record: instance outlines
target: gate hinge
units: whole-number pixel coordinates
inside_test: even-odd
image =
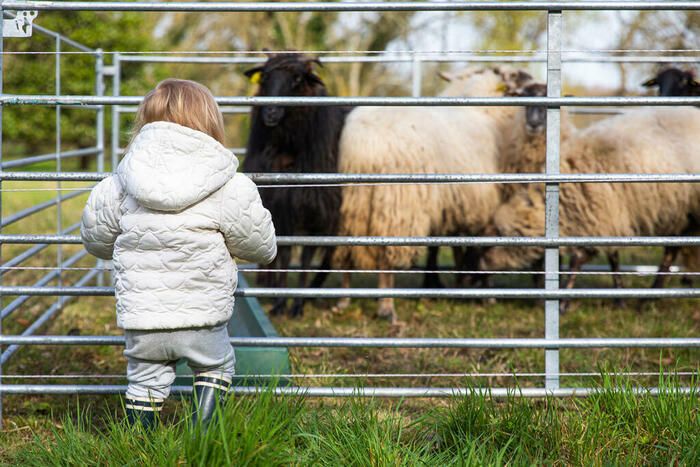
[[[31,37],[32,33],[32,24],[38,13],[37,11],[18,11],[15,17],[10,19],[3,19],[3,37]]]

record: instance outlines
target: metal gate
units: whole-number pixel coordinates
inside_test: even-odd
[[[544,237],[279,237],[279,245],[544,246],[545,250],[544,289],[373,289],[369,288],[279,289],[249,287],[239,289],[235,295],[249,297],[348,297],[544,299],[545,334],[540,338],[352,338],[324,337],[233,338],[233,346],[300,347],[485,348],[504,349],[525,348],[544,349],[545,367],[543,386],[527,388],[405,387],[278,387],[280,393],[335,397],[351,395],[402,397],[449,396],[484,390],[497,397],[511,394],[530,397],[586,395],[597,389],[581,387],[560,387],[559,350],[566,348],[700,347],[700,338],[559,338],[559,300],[626,297],[645,298],[700,298],[700,289],[560,289],[559,248],[571,246],[700,246],[700,237],[559,237],[559,188],[561,183],[699,183],[700,174],[559,174],[560,107],[575,106],[582,112],[594,112],[597,106],[627,106],[700,105],[699,97],[561,97],[562,33],[562,12],[573,10],[687,10],[700,8],[695,1],[620,1],[409,2],[232,3],[160,2],[85,2],[1,1],[0,8],[12,13],[25,10],[182,11],[218,12],[381,11],[492,11],[535,10],[547,13],[547,49],[540,57],[511,57],[511,61],[538,61],[546,64],[547,98],[421,97],[421,63],[432,61],[509,61],[501,57],[446,56],[415,53],[369,57],[327,57],[325,63],[371,60],[411,62],[413,97],[330,97],[318,98],[217,96],[217,101],[229,112],[246,112],[250,105],[512,106],[543,105],[547,107],[547,161],[545,174],[256,174],[252,178],[259,185],[301,184],[460,183],[544,183],[546,187],[546,229]],[[96,87],[94,96],[62,96],[60,86],[60,59],[56,59],[58,80],[55,95],[1,95],[0,106],[31,105],[55,105],[58,123],[62,107],[71,106],[92,109],[96,114],[96,146],[76,151],[61,151],[60,126],[57,122],[56,153],[3,163],[0,181],[90,182],[104,179],[104,106],[112,106],[112,167],[116,166],[119,153],[120,114],[132,112],[142,97],[120,95],[121,65],[126,62],[259,63],[259,57],[190,57],[114,54],[114,65],[107,70],[114,80],[114,96],[104,96],[104,69],[101,51],[89,49],[62,36],[34,26],[37,31],[55,36],[57,53],[66,45],[95,56]],[[0,343],[6,346],[0,366],[22,345],[124,345],[123,336],[35,336],[34,332],[61,309],[68,299],[83,296],[112,296],[113,287],[88,285],[101,277],[101,264],[70,286],[61,283],[61,272],[83,256],[86,252],[64,259],[59,249],[56,268],[35,284],[23,286],[0,286],[0,295],[18,297],[1,311],[4,319],[31,296],[58,296],[58,300],[20,336],[2,334]],[[60,203],[81,193],[60,194],[55,199],[2,219],[2,227],[54,205],[58,207],[58,229],[55,235],[0,234],[0,244],[26,244],[35,246],[3,263],[3,273],[50,245],[80,244],[76,226],[62,226]],[[0,394],[74,394],[78,393],[107,394],[124,392],[125,386],[88,385],[2,384]],[[97,156],[98,173],[73,173],[61,171],[61,160],[84,155]],[[10,172],[5,169],[21,167],[31,161],[56,159],[57,172]],[[645,57],[649,62],[670,61],[676,57]],[[248,393],[258,390],[254,387],[235,387],[235,392]],[[626,57],[610,57],[611,61],[626,61]],[[654,394],[656,388],[636,388]],[[594,61],[584,56],[570,60]],[[180,387],[175,391],[186,392],[190,388]],[[57,279],[57,285],[47,285]]]

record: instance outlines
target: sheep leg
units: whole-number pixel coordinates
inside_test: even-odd
[[[662,261],[658,269],[658,273],[665,273],[669,272],[671,267],[675,261],[680,249],[679,247],[665,247],[663,256]],[[654,288],[663,288],[667,277],[663,274],[657,274],[652,286]]]
[[[463,271],[472,271],[477,272],[481,269],[479,265],[484,249],[477,247],[466,247],[463,251],[460,262],[459,269]],[[467,285],[465,284],[466,274],[460,275],[459,287],[470,287],[492,288],[492,274],[480,274],[474,273],[468,275],[469,280]],[[490,298],[482,299],[481,302],[488,304],[495,304],[496,300],[492,297]]]
[[[460,271],[465,271],[465,250],[461,247],[452,247],[452,252],[455,266],[455,270]],[[460,288],[467,288],[467,279],[466,274],[460,273],[455,275],[455,287]]]
[[[575,251],[571,256],[570,261],[570,274],[564,289],[572,289],[576,281],[576,277],[578,272],[580,272],[582,265],[588,261],[589,257],[588,253],[579,251]],[[569,305],[569,301],[562,300],[560,303],[560,312],[562,313],[568,310]]]
[[[351,273],[342,273],[342,282],[341,284],[342,288],[350,288],[351,284]],[[346,309],[350,304],[350,297],[344,297],[339,299],[337,303],[337,308],[341,310]]]
[[[426,272],[424,275],[423,288],[445,288],[441,281],[439,277],[438,273],[430,272]],[[438,261],[439,247],[428,247],[428,253],[426,263],[426,270],[434,271],[438,270]]]
[[[607,256],[610,267],[611,268],[613,284],[614,288],[619,289],[625,288],[623,286],[622,277],[618,274],[620,270],[619,254],[618,250],[613,252],[609,252]],[[616,306],[620,307],[624,307],[624,299],[617,297],[615,301]]]
[[[393,298],[383,298],[379,300],[379,307],[376,315],[380,318],[390,320],[391,324],[393,325],[397,323],[397,316],[394,307],[394,302]],[[379,279],[379,288],[394,288],[394,274],[380,274]]]
[[[316,247],[306,246],[302,247],[301,262],[301,271],[299,274],[299,278],[298,283],[300,287],[306,287],[308,274],[307,271],[310,267],[313,259],[314,254],[316,251]],[[290,317],[299,317],[303,315],[304,299],[300,297],[294,299],[292,306],[289,311]],[[315,276],[314,280],[316,280]]]
[[[310,285],[311,288],[320,288],[326,280],[330,272],[331,264],[331,260],[333,253],[333,248],[324,248],[324,255],[320,266],[321,272],[316,273]]]
[[[291,258],[291,247],[280,247],[278,251],[276,267],[280,269],[289,269]],[[286,297],[277,297],[273,306],[270,312],[271,315],[280,315],[285,313],[287,304],[287,300]],[[277,279],[274,284],[282,288],[287,288],[287,280],[288,274],[286,272],[281,271],[277,273]]]
[[[687,275],[685,275],[681,277],[681,285],[685,287],[692,288],[694,287],[694,283],[693,276]]]
[[[479,268],[479,262],[482,250],[480,248],[472,247],[468,247],[464,249],[460,270],[477,271]],[[471,274],[469,284],[475,286],[487,287],[490,286],[490,275],[486,274]]]

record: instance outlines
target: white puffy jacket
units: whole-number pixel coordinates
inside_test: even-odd
[[[81,237],[86,250],[101,259],[113,259],[115,270],[118,326],[125,329],[152,330],[213,326],[228,321],[232,314],[238,270],[232,256],[253,262],[268,263],[276,256],[276,238],[270,214],[262,205],[256,186],[248,177],[236,173],[238,163],[234,155],[213,138],[201,132],[169,122],[156,122],[144,126],[131,144],[128,152],[118,167],[116,176],[107,177],[93,189],[82,215]]]

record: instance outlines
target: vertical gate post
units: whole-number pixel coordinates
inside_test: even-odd
[[[96,146],[98,151],[96,164],[97,164],[97,172],[104,172],[105,147],[104,140],[104,105],[100,105],[96,114]],[[97,49],[95,56],[95,95],[99,97],[104,96],[105,85],[104,80],[104,54],[102,49]]]
[[[3,70],[4,48],[3,32],[4,14],[3,3],[0,1],[0,94],[4,93],[3,88],[4,77]],[[3,147],[2,143],[3,123],[3,104],[0,102],[0,171],[2,171],[2,152]],[[3,429],[3,399],[2,392],[0,392],[0,429]],[[0,179],[0,219],[2,218],[3,208],[2,210],[3,201],[2,182]],[[0,360],[0,386],[2,386],[2,363]],[[2,258],[2,243],[0,243],[0,264],[4,264]],[[3,335],[2,318],[0,315],[0,335]],[[0,309],[3,308],[3,298],[0,293]],[[2,285],[2,275],[0,275],[0,285]],[[0,345],[0,353],[4,349]],[[0,222],[0,234],[2,228]]]
[[[111,158],[111,171],[115,173],[119,160],[118,153],[120,145],[120,114],[118,105],[113,105],[111,113],[112,115]],[[119,53],[113,53],[113,96],[118,97],[120,93],[121,72],[120,55]]]
[[[96,163],[98,172],[104,172],[105,151],[104,136],[104,105],[100,105],[96,113],[96,139],[97,155]],[[104,96],[105,85],[104,80],[104,54],[102,49],[97,49],[95,56],[95,96]],[[105,264],[104,260],[97,260],[96,266],[100,269],[97,276],[97,286],[104,286],[104,274]]]
[[[56,162],[56,173],[62,172],[62,156],[61,152],[62,144],[62,137],[61,118],[62,110],[60,105],[56,105],[55,110],[55,140]],[[61,92],[61,35],[57,34],[55,38],[55,92],[56,96],[60,96]],[[57,185],[56,208],[57,206],[56,217],[56,234],[61,235],[63,228],[63,211],[62,183],[58,180]],[[60,288],[63,284],[63,276],[62,272],[63,260],[63,249],[62,245],[57,245],[56,261],[57,273],[57,284]],[[56,306],[61,310],[63,303],[63,297],[57,297]]]
[[[561,53],[562,11],[553,10],[547,12],[547,97],[561,97]],[[560,107],[548,107],[547,112],[546,143],[546,175],[559,175],[560,123]],[[545,234],[546,238],[557,238],[559,234],[559,183],[546,183]],[[546,248],[545,253],[545,290],[555,290],[559,288],[559,248]],[[545,350],[545,388],[551,390],[559,388],[559,349]],[[545,339],[559,339],[559,300],[545,300]]]
[[[420,57],[413,51],[412,60],[412,97],[420,97],[422,92],[422,61]]]

